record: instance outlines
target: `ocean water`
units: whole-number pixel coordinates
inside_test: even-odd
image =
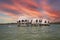
[[[39,26],[33,27],[35,26],[23,27],[17,27],[17,25],[0,25],[0,40],[60,40],[60,25],[58,24],[52,24],[49,26]]]

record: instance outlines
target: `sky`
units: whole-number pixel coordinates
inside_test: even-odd
[[[9,23],[16,22],[19,18],[20,16],[24,16],[28,17],[28,16],[32,18],[33,17],[45,18],[53,22],[60,22],[60,0],[0,0],[0,23]]]

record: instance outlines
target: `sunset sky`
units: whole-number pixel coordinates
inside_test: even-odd
[[[58,22],[60,22],[60,0],[0,0],[0,23],[7,23],[16,22],[20,16],[25,16],[28,17],[26,16],[33,17],[45,18],[51,21]]]

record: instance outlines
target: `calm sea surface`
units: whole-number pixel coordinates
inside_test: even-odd
[[[0,25],[0,40],[60,40],[60,25],[58,24],[52,24],[49,26],[42,26],[30,27],[32,26],[26,27],[17,27],[17,25]]]

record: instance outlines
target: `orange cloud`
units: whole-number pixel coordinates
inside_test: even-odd
[[[21,15],[30,16],[30,17],[41,17],[44,16],[45,17],[44,15],[45,14],[46,15],[50,18],[56,18],[56,17],[60,17],[59,15],[56,15],[57,14],[57,12],[54,12],[52,8],[51,5],[49,5],[47,4],[48,0],[41,0],[40,4],[38,4],[35,1],[32,0],[12,0],[13,4],[12,5],[7,4],[6,3],[4,4],[3,2],[2,5],[0,6],[0,11],[7,15],[12,17],[12,18],[14,18],[14,19],[18,19],[18,17],[20,17]],[[11,9],[12,10],[18,11],[19,13],[17,14],[17,13],[15,14],[15,13],[9,12],[8,11],[7,12],[2,10],[2,9],[7,8],[7,9]],[[44,11],[44,14],[41,11]],[[38,9],[41,8],[42,10]],[[18,14],[20,14],[18,15]]]

